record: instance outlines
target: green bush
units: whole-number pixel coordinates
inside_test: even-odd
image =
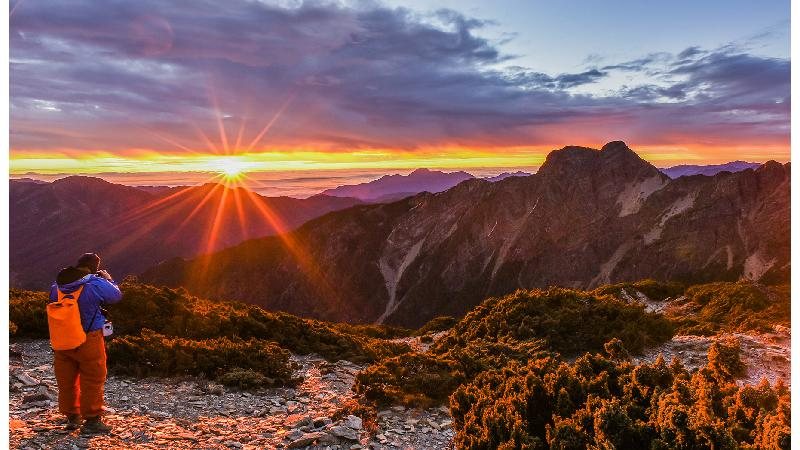
[[[149,329],[165,335],[189,339],[206,339],[220,337],[249,339],[254,338],[276,342],[283,347],[297,354],[315,353],[333,361],[344,359],[359,363],[370,362],[384,357],[397,355],[412,350],[407,344],[389,341],[369,336],[380,334],[407,334],[411,332],[389,327],[345,325],[300,318],[289,314],[268,312],[257,306],[234,302],[205,300],[190,295],[183,289],[162,288],[130,282],[120,284],[123,295],[123,301],[108,307],[117,336],[137,335],[144,329]],[[10,319],[19,327],[16,336],[46,338],[48,334],[45,307],[47,300],[47,293],[11,290]]]
[[[45,309],[48,299],[48,294],[44,292],[34,292],[21,290],[11,288],[9,298],[9,320],[15,326],[10,328],[14,337],[21,338],[49,338],[47,318]]]
[[[623,289],[630,296],[635,298],[635,292],[638,291],[645,295],[648,299],[656,301],[662,301],[671,298],[676,298],[684,294],[686,286],[680,283],[670,282],[661,282],[650,279],[646,279],[641,281],[620,283],[602,286],[591,292],[596,295],[612,295],[616,297],[621,297]]]
[[[602,350],[608,340],[619,337],[616,353],[622,354],[622,343],[639,351],[646,346],[660,343],[672,338],[672,325],[660,315],[646,313],[641,305],[632,305],[615,298],[566,289],[553,288],[548,290],[520,291],[505,297],[487,299],[451,328],[445,336],[434,343],[426,355],[410,354],[382,360],[361,372],[357,378],[355,389],[368,402],[428,405],[440,403],[462,382],[471,380],[483,372],[500,369],[512,364],[524,364],[528,361],[547,357],[549,351],[559,351],[573,356],[583,349]],[[428,373],[433,379],[422,378],[419,373]],[[436,320],[443,324],[447,320]]]
[[[776,286],[765,286],[743,281],[744,282],[723,282],[692,286],[686,290],[685,295],[674,308],[670,308],[667,313],[669,318],[679,325],[679,333],[707,335],[714,334],[720,331],[769,331],[776,325],[790,326],[790,289],[788,285]]]
[[[451,316],[440,316],[431,320],[414,332],[414,336],[422,336],[427,334],[440,332],[449,330],[458,323],[457,319]]]
[[[424,353],[409,353],[395,357],[386,359],[358,373],[354,387],[354,391],[368,401],[379,405],[400,404],[408,406],[427,407],[445,402],[450,394],[463,382],[463,377],[458,370],[455,362]]]
[[[119,337],[109,342],[107,350],[112,369],[118,373],[136,376],[155,376],[200,375],[236,384],[241,381],[245,370],[262,376],[257,379],[250,377],[246,383],[257,381],[267,385],[277,384],[281,385],[292,384],[296,381],[293,377],[294,366],[290,359],[290,353],[274,343],[256,339],[249,340],[222,338],[195,340],[170,337],[145,329],[139,335]]]
[[[217,379],[221,384],[236,387],[240,389],[247,390],[256,389],[262,387],[274,386],[278,380],[266,376],[261,373],[251,369],[244,369],[236,367],[226,372]]]
[[[537,449],[629,448],[633,449],[746,448],[788,449],[790,445],[789,410],[789,390],[783,385],[771,386],[764,381],[758,388],[747,387],[739,388],[735,383],[715,376],[711,361],[706,369],[691,373],[676,361],[669,365],[661,358],[651,364],[634,365],[620,357],[619,344],[615,343],[607,348],[615,354],[585,354],[570,364],[547,356],[523,364],[515,362],[501,369],[486,372],[458,388],[450,398],[450,407],[453,415],[456,447],[462,449]]]
[[[673,331],[671,323],[659,314],[646,313],[642,305],[628,303],[607,295],[599,295],[565,288],[551,288],[547,290],[518,291],[505,297],[488,299],[474,309],[456,325],[448,335],[434,344],[433,351],[441,354],[443,350],[467,346],[470,342],[482,340],[492,342],[541,340],[549,349],[571,356],[587,351],[601,351],[605,342],[618,337],[628,350],[638,353],[647,346],[659,344],[671,338]]]
[[[394,339],[408,337],[413,334],[413,330],[405,328],[394,326],[379,324],[361,324],[333,323],[332,326],[341,332],[355,335],[359,335],[379,339]]]

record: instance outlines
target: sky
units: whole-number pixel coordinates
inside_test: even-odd
[[[249,172],[270,173],[269,181],[311,171],[363,177],[424,167],[492,172],[519,168],[536,170],[550,150],[569,145],[599,146],[620,139],[656,166],[789,159],[790,110],[789,1],[706,1],[700,2],[463,0],[347,1],[167,1],[145,0],[72,1],[12,0],[10,6],[10,163],[12,175],[84,173],[162,181],[172,173],[212,173],[226,167]]]

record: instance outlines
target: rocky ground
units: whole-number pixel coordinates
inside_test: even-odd
[[[764,378],[774,385],[780,378],[789,387],[791,383],[791,330],[776,324],[771,332],[750,334],[738,333],[724,333],[714,336],[676,335],[670,341],[647,350],[641,359],[651,363],[661,353],[668,362],[674,357],[678,357],[688,369],[700,368],[706,364],[708,349],[715,340],[737,340],[740,344],[742,361],[747,367],[747,374],[739,380],[739,384],[757,384]],[[642,303],[648,312],[661,313],[674,305],[674,300],[670,299],[659,301],[652,300],[642,293],[635,290],[628,291],[624,289],[620,292],[622,298],[629,301]]]
[[[674,357],[679,357],[686,367],[692,369],[706,365],[708,348],[716,340],[734,339],[739,341],[741,349],[741,359],[748,369],[745,377],[739,380],[739,384],[758,384],[764,377],[773,384],[780,378],[786,386],[790,386],[791,376],[791,356],[790,331],[787,327],[776,326],[773,332],[756,334],[730,333],[725,333],[715,336],[678,335],[665,344],[647,350],[642,359],[649,361],[655,360],[659,354],[663,354],[668,363]]]
[[[294,357],[300,365],[299,374],[305,381],[296,388],[279,388],[250,393],[195,379],[138,379],[110,376],[106,385],[107,413],[104,420],[114,428],[110,435],[89,437],[64,430],[63,417],[57,412],[56,389],[49,343],[44,340],[14,342],[11,349],[10,370],[10,442],[12,448],[30,449],[129,448],[244,449],[253,448],[372,449],[445,449],[452,446],[451,419],[446,408],[422,410],[397,407],[378,412],[377,427],[368,427],[359,417],[347,416],[335,422],[331,418],[344,402],[352,397],[352,384],[360,366],[344,361],[333,364],[314,356]]]

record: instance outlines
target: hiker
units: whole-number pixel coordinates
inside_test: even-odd
[[[111,428],[102,422],[104,387],[107,372],[104,333],[105,317],[100,306],[118,302],[123,294],[106,270],[99,270],[100,257],[93,253],[87,253],[80,257],[76,266],[70,266],[61,270],[51,288],[50,299],[47,310],[51,341],[54,351],[54,369],[59,391],[58,397],[59,411],[67,416],[67,429],[74,430],[81,426],[81,417],[85,420],[81,431],[88,434],[109,432]]]

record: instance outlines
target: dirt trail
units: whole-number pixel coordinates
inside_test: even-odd
[[[363,367],[344,361],[333,364],[314,356],[294,357],[301,367],[298,374],[305,380],[298,388],[277,388],[248,393],[196,379],[159,378],[139,379],[111,376],[106,383],[107,413],[104,420],[114,428],[111,435],[88,437],[63,430],[62,417],[57,411],[55,379],[52,370],[52,353],[46,340],[14,342],[10,364],[10,442],[12,448],[31,449],[133,448],[152,449],[172,448],[199,449],[304,448],[340,450],[365,448],[384,449],[447,449],[452,441],[451,419],[445,407],[423,410],[408,410],[401,407],[380,411],[377,430],[369,433],[355,415],[335,422],[330,419],[339,406],[352,397],[352,387],[356,373]]]

